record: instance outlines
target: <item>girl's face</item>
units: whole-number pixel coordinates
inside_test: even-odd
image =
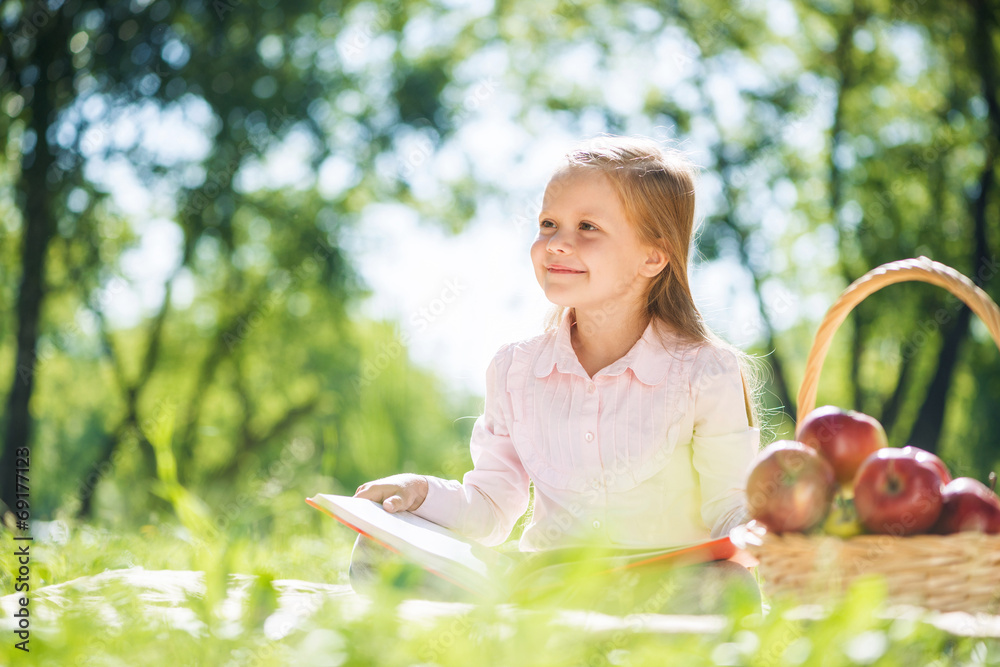
[[[606,316],[627,316],[643,304],[649,282],[667,265],[663,252],[642,244],[626,216],[614,187],[608,177],[594,168],[568,168],[557,172],[547,185],[539,218],[539,230],[530,252],[537,280],[548,298],[554,304],[596,314],[599,310]]]

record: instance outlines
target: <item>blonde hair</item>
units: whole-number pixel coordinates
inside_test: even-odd
[[[688,257],[696,231],[694,178],[697,168],[680,150],[660,147],[654,140],[638,137],[603,135],[576,145],[565,157],[567,162],[559,170],[583,168],[596,169],[608,177],[618,195],[624,211],[642,243],[660,249],[670,261],[651,283],[646,298],[646,314],[662,334],[664,325],[683,338],[696,343],[707,343],[730,350],[736,355],[740,362],[748,421],[752,427],[760,423],[759,393],[760,385],[756,360],[723,340],[708,327],[694,302],[688,277]],[[557,307],[547,321],[548,328],[558,326],[565,308]]]

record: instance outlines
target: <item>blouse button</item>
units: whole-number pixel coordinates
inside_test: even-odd
[[[592,442],[594,439],[594,435],[592,432],[588,432],[585,434],[585,438],[587,442]]]
[[[599,520],[595,520],[592,525],[594,529],[599,529],[601,525],[600,521]]]
[[[596,387],[594,383],[590,383],[587,388],[587,392],[591,394],[595,393],[596,389]]]

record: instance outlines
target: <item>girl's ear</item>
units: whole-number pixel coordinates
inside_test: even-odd
[[[650,278],[654,278],[662,272],[669,262],[667,255],[663,250],[654,247],[649,249],[645,260],[640,269],[640,273],[644,276]]]

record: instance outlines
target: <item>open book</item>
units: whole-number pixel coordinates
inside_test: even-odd
[[[564,548],[538,552],[502,553],[468,539],[453,531],[408,512],[388,513],[377,503],[366,499],[335,495],[319,494],[305,501],[356,531],[367,536],[432,573],[474,594],[494,598],[513,598],[527,590],[535,592],[560,585],[566,576],[583,568],[591,574],[611,574],[635,568],[666,568],[733,557],[737,550],[728,537],[697,544],[662,550],[636,550],[605,548]]]

